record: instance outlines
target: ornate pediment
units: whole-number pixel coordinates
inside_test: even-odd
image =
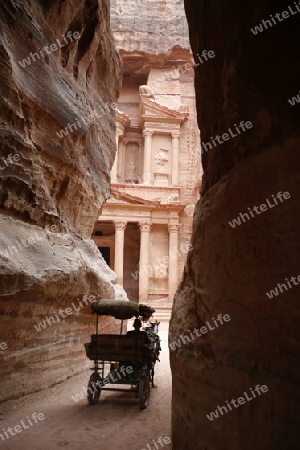
[[[126,205],[131,204],[138,205],[155,206],[160,205],[160,200],[149,200],[135,196],[131,195],[131,194],[120,191],[118,189],[112,188],[111,191],[111,195],[108,201],[108,203],[116,203]]]
[[[161,105],[152,98],[145,95],[140,95],[140,119],[142,123],[147,122],[155,121],[181,124],[186,120],[189,114],[189,109],[188,105],[183,105],[177,110],[171,109],[165,106]]]

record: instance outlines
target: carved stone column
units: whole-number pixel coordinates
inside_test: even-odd
[[[179,184],[179,141],[180,133],[179,131],[175,131],[173,132],[172,133],[172,185],[174,186],[178,186]]]
[[[177,289],[178,283],[178,233],[180,226],[179,224],[168,224],[169,238],[169,287],[168,285],[169,291],[169,302],[172,303],[175,294]]]
[[[152,150],[152,139],[153,131],[149,130],[145,130],[143,131],[144,141],[144,164],[143,183],[146,184],[150,184],[151,180],[152,172],[152,166],[151,162]]]
[[[114,223],[115,227],[115,261],[114,270],[117,276],[118,282],[121,285],[123,285],[123,275],[124,269],[123,271],[124,255],[124,240],[126,224],[128,223],[121,221],[117,221]]]
[[[111,172],[111,183],[115,183],[119,180],[117,178],[118,166],[119,146],[119,140],[122,135],[123,137],[124,131],[124,129],[120,128],[117,124],[116,133],[116,153],[114,163]]]
[[[148,222],[143,222],[139,224],[141,236],[140,243],[140,251],[139,274],[139,303],[147,302],[148,298],[149,276],[149,252],[150,236],[151,224]]]

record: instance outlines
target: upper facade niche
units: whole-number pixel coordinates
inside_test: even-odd
[[[116,116],[117,126],[117,139],[118,149],[114,167],[112,173],[112,182],[167,186],[179,186],[179,161],[181,125],[185,122],[189,114],[189,106],[181,104],[178,110],[171,109],[158,103],[150,87],[146,85],[139,86],[139,102],[136,106],[136,112],[138,112],[138,121],[137,126],[130,126],[132,122],[130,117],[118,111]]]

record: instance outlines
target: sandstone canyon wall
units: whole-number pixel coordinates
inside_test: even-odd
[[[94,327],[94,320],[90,313],[90,302],[85,295],[107,298],[126,298],[125,292],[116,283],[116,276],[107,266],[90,237],[94,224],[109,194],[110,186],[110,173],[115,151],[115,135],[114,102],[118,99],[122,76],[121,64],[110,31],[109,0],[73,1],[7,1],[1,4],[1,106],[0,235],[0,310],[1,314],[0,353],[1,399],[15,397],[48,386],[84,369],[88,364],[83,347]],[[105,321],[103,329],[116,331],[115,322]],[[38,323],[46,320],[43,325],[38,332]]]
[[[201,198],[196,208],[192,241],[193,249],[186,264],[184,276],[176,295],[170,329],[170,343],[186,334],[191,341],[181,339],[181,347],[170,352],[173,375],[173,449],[232,450],[274,449],[297,450],[300,441],[299,338],[299,303],[300,287],[290,278],[299,276],[300,225],[299,204],[300,159],[299,152],[299,104],[292,105],[287,101],[299,93],[299,48],[298,44],[299,14],[294,5],[289,17],[265,27],[261,21],[289,9],[286,2],[259,1],[218,3],[201,0],[185,0],[193,54],[213,50],[217,57],[200,65],[196,71],[196,89],[199,126],[203,143],[212,142],[211,137],[220,136],[242,121],[250,121],[254,126],[216,146],[212,145],[202,155],[204,178]],[[209,322],[212,329],[218,314],[229,314],[232,320],[197,336],[189,334]],[[268,391],[255,398],[249,392],[257,385],[267,385]],[[273,198],[279,192],[289,192],[290,197],[276,205]],[[230,409],[227,402],[243,396],[244,403]],[[250,29],[260,23],[263,32],[253,33]],[[228,222],[238,217],[242,223],[233,227]],[[207,415],[217,410],[219,417],[210,420]],[[278,287],[272,299],[265,293]],[[252,208],[263,204],[257,214]],[[227,411],[217,408],[226,405]],[[249,213],[244,218],[239,213]]]

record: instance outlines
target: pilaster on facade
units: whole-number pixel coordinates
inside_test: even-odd
[[[179,153],[180,145],[179,141],[180,137],[180,132],[179,130],[177,131],[172,131],[171,135],[172,137],[172,185],[175,186],[179,186]]]
[[[179,235],[180,223],[168,223],[169,239],[169,302],[172,303],[178,284],[179,270],[178,255],[179,257],[178,250]]]
[[[148,129],[144,129],[143,131],[144,141],[144,162],[143,179],[143,183],[145,184],[149,184],[151,183],[152,171],[152,141],[153,131]]]
[[[114,269],[117,276],[118,283],[123,286],[124,268],[124,253],[125,231],[127,223],[128,222],[122,221],[116,221],[114,222],[115,232],[115,265]]]
[[[139,225],[141,235],[140,238],[140,251],[139,274],[139,302],[147,302],[148,298],[149,284],[149,278],[148,269],[149,263],[150,243],[150,239],[151,223],[147,221],[141,221]]]

